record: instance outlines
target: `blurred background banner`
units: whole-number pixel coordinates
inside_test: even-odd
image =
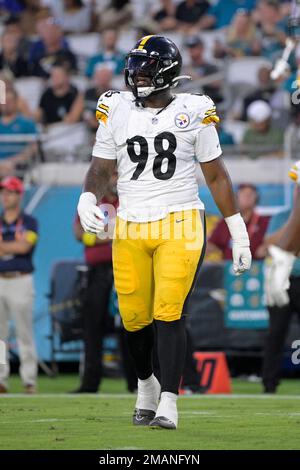
[[[224,287],[226,291],[226,298],[224,314],[224,320],[226,328],[253,329],[266,329],[268,326],[268,313],[264,303],[264,263],[257,261],[253,263],[250,271],[239,277],[235,276],[232,270],[232,263],[228,262],[224,263]]]

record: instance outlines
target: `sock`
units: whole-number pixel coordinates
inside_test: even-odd
[[[129,351],[133,359],[137,375],[139,379],[143,380],[147,379],[151,376],[153,372],[152,363],[152,353],[154,338],[153,329],[153,325],[151,324],[138,331],[132,332],[126,331],[126,335]]]
[[[167,392],[162,392],[160,402],[156,412],[156,417],[164,417],[168,419],[174,423],[177,428],[178,422],[177,401],[178,395],[173,393]]]
[[[157,332],[157,348],[160,370],[160,374],[161,392],[170,392],[177,395],[183,371],[185,361],[186,345],[186,338],[185,321],[184,317],[179,320],[170,322],[167,322],[156,320]]]
[[[156,412],[158,405],[159,398],[160,394],[160,385],[153,373],[149,378],[144,380],[138,379],[138,394],[136,403],[135,408],[140,409],[152,410],[152,411]]]

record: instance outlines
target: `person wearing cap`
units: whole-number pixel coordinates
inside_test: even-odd
[[[188,53],[190,57],[190,65],[185,69],[184,73],[191,76],[192,80],[198,80],[205,77],[218,73],[219,71],[218,67],[208,62],[205,57],[205,49],[204,44],[201,38],[197,35],[191,35],[186,39],[185,44],[186,48],[188,49]],[[220,103],[223,99],[221,91],[221,82],[218,80],[213,80],[208,84],[202,87],[203,93],[208,95],[216,103]]]
[[[77,60],[75,55],[69,48],[68,42],[64,36],[61,26],[61,21],[49,16],[45,17],[42,16],[37,22],[36,27],[39,39],[32,44],[29,54],[29,66],[31,75],[38,76],[45,79],[49,78],[52,66],[55,64],[63,65],[68,70],[73,72],[77,71]]]
[[[243,219],[246,225],[250,241],[250,248],[252,255],[252,259],[257,260],[263,258],[266,254],[263,243],[264,237],[268,226],[269,220],[268,216],[259,215],[256,210],[256,207],[259,200],[259,195],[256,187],[249,183],[239,185],[237,195],[238,205]],[[232,249],[230,235],[227,226],[222,218],[217,224],[210,236],[208,241],[206,253],[208,255],[216,251],[221,252],[222,258],[224,260],[230,260],[232,256]]]
[[[38,238],[38,225],[36,219],[22,211],[21,207],[24,190],[23,182],[16,177],[7,177],[0,183],[0,199],[3,211],[0,217],[0,340],[7,341],[9,330],[9,319],[13,320],[15,324],[17,344],[20,358],[20,374],[26,393],[34,393],[36,389],[37,369],[37,358],[33,336],[33,325],[32,318],[34,294],[33,278],[32,274],[34,269],[32,259],[33,254]],[[0,393],[8,392],[9,363],[5,365],[0,365]]]
[[[262,100],[258,100],[251,103],[247,109],[247,115],[249,126],[243,137],[243,144],[251,145],[255,146],[255,151],[250,154],[254,158],[268,148],[268,153],[274,155],[281,151],[281,147],[283,146],[284,134],[283,130],[273,127],[271,120],[272,114],[272,108],[268,103]],[[274,147],[274,151],[271,151],[270,147]]]

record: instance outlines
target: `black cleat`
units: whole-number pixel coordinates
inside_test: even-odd
[[[133,417],[133,425],[144,426],[148,426],[155,416],[155,412],[151,410],[141,409],[135,409]]]
[[[176,425],[172,421],[165,417],[161,416],[155,418],[150,422],[149,426],[156,429],[161,428],[174,430],[176,429]]]

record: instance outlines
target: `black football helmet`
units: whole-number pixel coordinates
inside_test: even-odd
[[[167,88],[176,86],[179,80],[184,77],[179,76],[182,64],[182,57],[176,45],[169,39],[163,36],[157,35],[149,35],[140,39],[126,57],[125,74],[125,83],[130,88],[137,99],[144,99],[151,95]],[[136,87],[134,77],[139,71],[151,79],[151,86]]]

